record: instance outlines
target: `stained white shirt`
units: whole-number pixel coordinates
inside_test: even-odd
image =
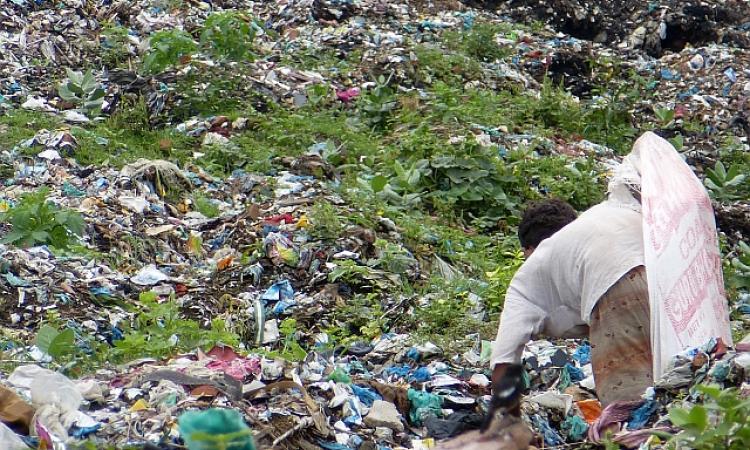
[[[528,341],[541,335],[566,338],[586,336],[591,313],[599,298],[624,275],[633,268],[644,264],[642,217],[640,212],[606,201],[584,212],[575,220],[550,237],[542,241],[514,276],[507,290],[499,327],[490,362],[491,368],[500,363],[520,363],[524,346]]]

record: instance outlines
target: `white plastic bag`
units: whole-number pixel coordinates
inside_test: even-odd
[[[722,339],[728,345],[732,344],[719,248],[712,205],[706,191],[700,181],[670,143],[648,131],[635,142],[631,159],[640,165],[645,260],[651,308],[651,336],[654,359],[653,367],[655,380],[660,378],[670,359],[688,347],[700,346],[713,337]]]
[[[11,429],[4,424],[0,422],[0,447],[4,450],[30,450],[30,447],[27,446],[19,436],[14,433]]]

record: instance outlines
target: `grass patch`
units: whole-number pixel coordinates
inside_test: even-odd
[[[19,144],[23,141],[32,138],[41,129],[53,130],[62,125],[61,119],[51,114],[44,113],[19,109],[13,109],[4,114],[0,115],[0,150],[9,150]]]

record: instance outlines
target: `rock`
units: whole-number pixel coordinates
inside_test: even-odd
[[[365,424],[370,427],[385,427],[400,432],[404,431],[404,427],[401,415],[392,403],[380,400],[376,400],[364,420]]]

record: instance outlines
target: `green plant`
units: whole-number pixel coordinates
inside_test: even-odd
[[[187,63],[198,48],[196,43],[190,35],[182,30],[174,29],[168,30],[160,31],[151,36],[149,40],[149,50],[143,61],[143,68],[146,73],[151,74],[163,72],[167,68]]]
[[[388,126],[391,118],[398,105],[394,89],[390,86],[391,78],[386,79],[382,74],[377,79],[373,88],[360,95],[357,104],[360,116],[360,120],[371,129],[381,131],[385,130]]]
[[[731,266],[732,272],[728,281],[729,284],[737,288],[750,289],[750,245],[742,241],[738,243],[737,250],[737,255],[731,259]]]
[[[100,56],[105,66],[116,67],[126,61],[130,56],[128,29],[122,26],[118,26],[111,22],[107,22],[103,27],[101,35],[103,39],[100,45]]]
[[[499,312],[502,308],[506,291],[515,273],[523,263],[524,260],[522,251],[517,250],[513,252],[505,252],[501,264],[494,270],[486,273],[486,275],[489,285],[485,292],[485,300],[487,307],[490,312]]]
[[[115,113],[108,119],[108,129],[115,133],[121,130],[142,135],[149,131],[151,128],[147,103],[144,97],[140,95],[136,97],[130,96],[123,96],[121,101]]]
[[[654,113],[660,124],[661,128],[666,128],[673,124],[675,116],[675,112],[674,109],[657,107],[658,108],[654,108]]]
[[[326,201],[318,201],[312,207],[309,214],[309,218],[312,225],[311,235],[323,239],[336,239],[341,236],[344,226],[338,210],[330,203]]]
[[[443,34],[443,41],[449,49],[456,50],[461,52],[473,59],[486,62],[492,62],[497,59],[502,59],[508,56],[512,53],[512,47],[500,47],[496,41],[495,36],[499,34],[505,34],[513,31],[511,27],[505,24],[479,23],[468,30],[459,32],[455,31],[449,31]]]
[[[346,345],[355,341],[364,339],[369,341],[377,337],[389,328],[387,321],[383,315],[383,311],[377,294],[370,293],[368,294],[357,294],[346,303],[337,313],[334,320],[336,327],[327,331],[335,337],[339,344]]]
[[[75,333],[73,329],[69,328],[61,332],[49,325],[43,325],[38,331],[35,340],[35,345],[41,350],[57,360],[63,357],[74,353],[76,349],[75,344]]]
[[[737,450],[750,448],[750,401],[739,394],[736,388],[724,389],[716,385],[700,385],[695,389],[704,395],[704,403],[694,405],[688,408],[675,407],[670,410],[669,415],[670,421],[676,426],[683,430],[671,438],[668,444],[669,448],[690,448],[696,450],[716,450],[720,449]]]
[[[481,150],[472,153],[468,151],[465,157],[451,156],[443,156],[435,157],[430,160],[430,166],[432,170],[431,180],[433,184],[427,196],[434,207],[454,212],[458,218],[467,215],[473,218],[483,217],[490,220],[486,224],[490,224],[516,209],[518,200],[511,190],[516,179],[508,178],[503,166]]]
[[[362,283],[364,277],[370,274],[372,269],[366,266],[358,265],[354,260],[346,260],[338,261],[335,268],[328,274],[328,279],[330,283],[335,283],[340,280],[352,284],[358,284]]]
[[[193,199],[192,200],[196,211],[200,212],[204,216],[209,218],[213,218],[219,216],[220,212],[219,208],[204,194],[200,191],[196,191],[193,195]]]
[[[296,339],[297,333],[297,323],[296,319],[290,318],[286,318],[279,324],[279,331],[283,339],[283,347],[279,355],[290,361],[299,361],[304,360],[307,354]]]
[[[75,104],[81,108],[87,115],[95,115],[101,112],[105,92],[102,88],[100,83],[97,83],[92,71],[88,70],[85,74],[71,69],[66,69],[68,77],[66,82],[58,86],[58,94],[64,100]]]
[[[739,198],[737,190],[746,179],[746,174],[741,173],[740,165],[734,164],[727,170],[721,161],[717,161],[713,169],[709,168],[706,171],[706,177],[703,182],[709,190],[713,198],[719,201],[730,201]]]
[[[184,351],[192,351],[198,348],[206,349],[218,343],[234,346],[238,344],[237,336],[227,332],[224,321],[219,319],[214,319],[208,329],[201,328],[198,323],[192,320],[180,318],[179,308],[173,297],[161,302],[159,301],[157,295],[152,292],[144,292],[139,295],[140,308],[133,325],[125,334],[124,338],[116,342],[110,352],[112,360],[119,362],[127,361],[142,357],[151,357],[160,358]]]
[[[4,213],[0,213],[0,221],[11,224],[12,228],[10,232],[3,237],[0,242],[26,247],[42,244],[46,244],[56,248],[67,248],[75,239],[83,234],[84,228],[84,222],[82,216],[75,211],[62,208],[52,203],[47,200],[49,189],[43,188],[35,192],[23,194],[17,204]]]
[[[417,263],[413,256],[409,253],[407,249],[400,245],[381,239],[377,239],[374,244],[378,252],[378,257],[368,262],[368,266],[379,268],[388,272],[398,274],[402,276],[406,274],[408,270],[415,267]]]
[[[482,75],[482,68],[479,62],[475,58],[467,57],[461,54],[451,54],[442,49],[425,45],[415,47],[414,52],[417,57],[415,70],[413,75],[417,83],[422,83],[430,85],[437,81],[441,81],[447,84],[461,89],[467,81],[481,79]]]
[[[395,206],[406,208],[412,208],[420,205],[422,196],[424,195],[423,179],[431,173],[429,166],[429,161],[425,159],[420,159],[411,162],[407,167],[397,160],[394,160],[392,165],[393,173],[389,176],[379,175],[372,178],[367,182],[360,180],[360,187],[371,190],[381,198]]]
[[[208,48],[211,53],[220,58],[235,60],[241,60],[251,56],[252,45],[255,35],[255,31],[244,14],[234,11],[226,11],[224,12],[211,13],[206,20],[200,38],[202,44]]]

